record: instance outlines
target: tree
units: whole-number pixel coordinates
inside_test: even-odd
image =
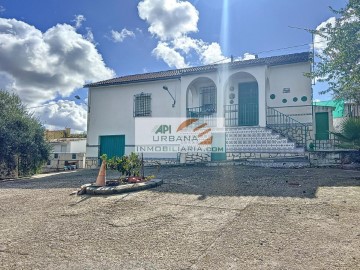
[[[24,175],[34,174],[48,159],[50,151],[50,146],[45,139],[45,131],[41,124],[33,115],[28,112],[17,95],[0,90],[0,163],[5,163],[10,170],[15,169],[17,162],[20,161],[18,165],[19,174]]]
[[[322,37],[327,40],[326,48],[317,55],[320,59],[311,75],[312,78],[316,78],[321,82],[327,82],[330,88],[320,93],[332,92],[336,99],[342,99],[355,102],[360,104],[360,0],[350,0],[345,8],[337,11],[331,8],[333,12],[339,16],[336,20],[335,25],[327,24],[324,28],[312,31],[313,33]]]

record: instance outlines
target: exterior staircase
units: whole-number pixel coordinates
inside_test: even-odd
[[[275,152],[290,153],[304,153],[304,148],[300,147],[297,147],[296,143],[290,141],[282,135],[275,133],[270,129],[261,127],[232,127],[226,129],[226,152],[266,152],[271,153]]]
[[[310,166],[310,162],[305,152],[304,147],[298,147],[296,143],[275,132],[268,128],[260,127],[232,127],[226,129],[226,162],[218,162],[214,159],[211,165],[243,165],[267,167],[282,168],[298,168]]]

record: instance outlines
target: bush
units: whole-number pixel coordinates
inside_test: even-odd
[[[340,140],[341,142],[340,147],[350,149],[360,149],[360,119],[359,117],[355,117],[353,118],[348,118],[343,121],[341,125],[340,133],[334,133]]]
[[[115,156],[109,159],[105,157],[105,159],[107,163],[107,168],[112,169],[110,170],[115,170],[119,171],[122,175],[129,176],[138,176],[140,175],[140,171],[142,164],[141,160],[137,154],[133,153],[132,152],[129,156],[117,157]]]

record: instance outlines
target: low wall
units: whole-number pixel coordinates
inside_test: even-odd
[[[144,166],[151,166],[168,165],[179,165],[179,161],[178,159],[162,158],[153,158],[155,159],[147,158],[149,159],[144,159]]]
[[[312,166],[340,166],[346,164],[360,164],[360,151],[352,150],[338,150],[334,151],[320,151],[308,152],[309,159]]]
[[[211,153],[186,153],[185,158],[185,163],[188,164],[201,163],[210,162],[211,160]]]
[[[301,152],[236,152],[234,153],[226,153],[226,156],[227,160],[231,160],[233,161],[247,159],[267,159],[276,158],[297,157],[303,157],[305,153]]]
[[[96,157],[86,157],[85,164],[85,169],[94,169],[99,168],[98,160],[100,160]]]

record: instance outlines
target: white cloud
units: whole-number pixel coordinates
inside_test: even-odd
[[[24,22],[13,19],[8,19],[0,18],[0,73],[6,74],[8,89],[10,84],[13,90],[19,94],[19,95],[26,104],[35,105],[54,99],[59,96],[65,97],[70,95],[75,90],[82,87],[87,81],[94,81],[111,78],[115,75],[113,70],[107,68],[95,45],[76,32],[75,28],[66,24],[59,24],[49,29],[44,33],[32,26]]]
[[[153,50],[153,54],[159,59],[162,59],[168,66],[178,68],[188,67],[194,58],[196,64],[200,63],[205,65],[217,62],[230,62],[230,57],[224,57],[220,44],[216,42],[206,42],[201,39],[195,39],[188,36],[191,32],[198,32],[197,24],[199,19],[199,14],[195,7],[188,1],[170,0],[142,0],[138,5],[138,10],[140,18],[146,21],[149,25],[148,31],[159,39],[157,47]],[[243,58],[240,57],[236,60],[243,60],[254,59],[256,56],[246,52]]]
[[[202,63],[206,65],[209,64],[221,61],[227,58],[222,54],[220,45],[219,44],[214,42],[214,43],[203,45],[201,53],[200,58],[202,61]]]
[[[94,36],[92,32],[91,28],[87,27],[86,30],[87,31],[85,37],[85,39],[93,43],[94,43]]]
[[[249,53],[245,53],[241,60],[247,60],[256,59],[256,55]]]
[[[201,39],[195,39],[188,36],[190,33],[198,31],[198,27],[199,13],[193,5],[189,1],[167,0],[143,0],[138,5],[138,10],[140,18],[146,21],[149,25],[148,31],[160,40],[157,46],[152,53],[159,59],[161,59],[171,67],[181,68],[189,66],[191,62],[195,59],[195,64],[208,64],[221,61],[229,61],[231,60],[223,55],[220,44],[216,42],[206,42]]]
[[[171,42],[175,50],[180,50],[186,54],[189,54],[191,50],[195,50],[198,54],[199,53],[201,52],[201,48],[204,46],[204,42],[200,39],[194,39],[187,36],[182,36],[171,41],[173,42]]]
[[[140,18],[148,22],[150,26],[148,29],[150,33],[157,36],[161,41],[178,38],[188,33],[198,31],[197,24],[199,18],[199,14],[195,7],[189,1],[167,0],[143,0],[138,5],[138,10]]]
[[[75,15],[75,19],[73,20],[75,23],[75,28],[79,28],[81,27],[83,22],[87,20],[86,19],[84,15]]]
[[[314,47],[317,52],[320,53],[327,47],[328,40],[327,40],[326,36],[316,35],[314,37]],[[336,22],[336,18],[334,17],[332,17],[327,20],[323,22],[316,27],[316,30],[321,32],[322,30],[322,29],[326,28],[329,24],[333,27],[334,27]],[[324,35],[324,32],[323,33]]]
[[[222,53],[221,48],[219,44],[215,42],[209,44],[200,39],[195,39],[185,36],[178,38],[173,40],[167,44],[166,48],[169,52],[169,48],[176,53],[171,54],[176,55],[176,59],[180,59],[180,55],[183,63],[187,58],[191,58],[195,54],[202,64],[208,64],[227,59]],[[163,46],[164,42],[160,42],[161,46]],[[167,63],[170,61],[164,61]]]
[[[163,42],[159,42],[157,46],[153,51],[153,53],[159,60],[159,58],[165,61],[165,62],[169,67],[182,68],[188,67],[183,56],[173,48],[169,47],[168,43]]]
[[[87,109],[86,105],[82,104],[81,105],[77,104],[73,101],[67,100],[60,100],[56,102],[52,101],[45,104],[41,107],[30,109],[30,111],[33,111],[35,116],[40,118],[45,127],[51,129],[62,129],[68,127],[78,131],[86,131],[87,119]]]
[[[112,40],[115,42],[119,42],[119,43],[124,41],[126,37],[135,37],[135,33],[132,31],[128,30],[125,28],[120,31],[121,32],[113,30],[111,32]]]

